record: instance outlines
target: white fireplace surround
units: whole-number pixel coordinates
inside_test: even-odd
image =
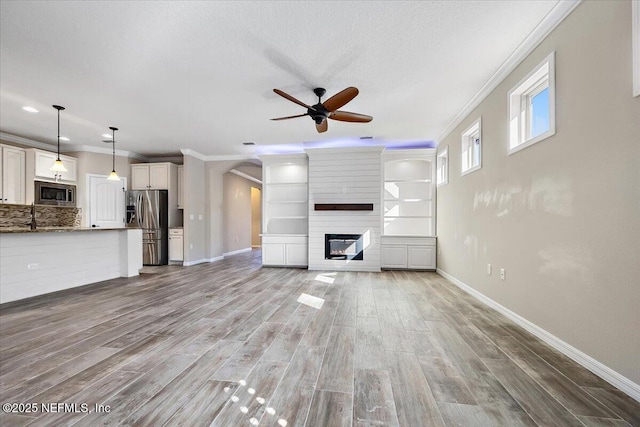
[[[309,229],[308,240],[309,244],[308,259],[309,270],[369,271],[376,272],[380,271],[381,263],[380,253],[382,186],[382,147],[354,147],[347,148],[305,149],[309,159],[308,180],[309,213],[308,220]],[[337,260],[325,259],[325,234],[362,234],[364,254],[363,260]],[[318,203],[372,203],[373,211],[316,211],[313,206]]]

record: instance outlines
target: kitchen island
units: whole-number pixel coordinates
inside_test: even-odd
[[[4,303],[120,277],[128,277],[137,276],[142,266],[142,230],[131,228],[89,228],[67,227],[48,227],[31,230],[26,227],[0,227],[0,303]]]

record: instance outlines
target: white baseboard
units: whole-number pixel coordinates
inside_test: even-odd
[[[223,260],[225,256],[220,256],[218,257],[214,257],[214,258],[194,260],[194,261],[183,262],[183,266],[190,266],[199,264],[204,263],[208,263]]]
[[[223,254],[223,258],[224,257],[230,256],[242,253],[251,251],[253,249],[250,247],[245,248],[241,249],[226,253]]]
[[[587,369],[627,394],[632,398],[640,402],[640,386],[624,376],[576,348],[498,303],[466,284],[442,270],[438,268],[436,272],[447,279],[460,288],[483,303],[499,312],[526,330]]]

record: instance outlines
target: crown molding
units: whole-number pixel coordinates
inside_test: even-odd
[[[74,144],[68,144],[64,146],[64,150],[60,150],[63,152],[90,152],[94,153],[112,155],[112,149],[100,147],[84,145]],[[115,150],[116,157],[117,156],[132,158],[146,162],[151,161],[148,157],[132,152],[124,150]]]
[[[452,120],[438,136],[435,140],[438,143],[448,136],[505,78],[555,29],[583,0],[560,0],[554,7],[533,30],[480,89]]]
[[[46,150],[51,150],[52,148],[56,149],[56,146],[49,144],[36,141],[26,138],[6,133],[0,131],[0,140],[6,141],[31,147]],[[60,148],[63,148],[62,144]]]
[[[26,138],[2,132],[0,132],[0,139],[6,141],[30,147],[49,151],[58,149],[55,145],[44,143]],[[104,147],[100,147],[77,144],[61,144],[61,153],[78,152],[89,152],[103,154],[112,155],[112,150]],[[122,150],[116,150],[116,155],[118,156],[132,158],[147,162],[149,158],[134,152]]]
[[[375,146],[358,146],[342,147],[320,148],[305,148],[304,151],[307,155],[322,154],[340,154],[352,152],[358,153],[367,152],[376,152],[380,153],[385,150],[385,146],[381,145]]]
[[[188,155],[194,157],[203,161],[212,161],[245,160],[255,160],[259,158],[254,154],[225,155],[204,155],[192,149],[184,148],[180,150],[183,155]]]
[[[246,179],[248,180],[259,184],[262,185],[262,181],[250,175],[232,168],[229,172]]]

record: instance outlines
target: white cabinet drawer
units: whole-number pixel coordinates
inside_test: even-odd
[[[183,236],[183,229],[174,228],[170,228],[172,229],[169,229],[169,235],[172,236],[172,235],[179,236]]]

